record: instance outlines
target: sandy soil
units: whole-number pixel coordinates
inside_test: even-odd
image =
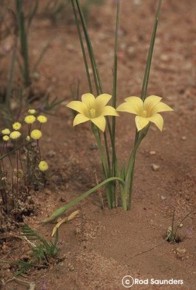
[[[196,4],[195,0],[179,1],[163,1],[163,4],[157,36],[148,93],[162,96],[165,102],[174,108],[174,113],[165,114],[165,126],[162,134],[152,126],[140,149],[136,165],[132,209],[126,212],[119,208],[110,210],[105,206],[102,210],[100,194],[95,194],[72,210],[79,209],[79,216],[72,221],[61,226],[59,240],[59,262],[53,261],[47,269],[34,269],[20,279],[35,281],[37,290],[95,290],[115,290],[126,289],[122,284],[122,278],[127,275],[144,280],[148,279],[148,285],[134,285],[131,289],[143,289],[194,290],[196,286],[196,231],[195,208],[196,204],[195,187],[195,84],[196,44],[195,40],[196,26],[195,20]],[[55,24],[45,17],[41,16],[35,19],[30,37],[32,63],[49,39],[53,40],[39,68],[39,78],[34,85],[38,90],[49,91],[52,96],[65,99],[65,102],[58,107],[54,115],[50,117],[44,133],[46,138],[42,140],[43,151],[50,165],[52,176],[47,187],[39,192],[32,193],[36,209],[34,215],[24,218],[27,223],[49,238],[54,224],[43,225],[39,223],[56,209],[96,184],[96,175],[101,181],[101,174],[98,154],[88,124],[72,128],[72,114],[64,105],[72,99],[71,88],[80,81],[80,95],[88,90],[77,33],[73,22],[60,21]],[[122,1],[119,58],[118,93],[119,103],[127,96],[140,94],[142,79],[155,9],[155,0],[144,1]],[[103,6],[92,8],[89,21],[89,29],[103,81],[104,92],[111,93],[114,23],[114,8],[113,1],[107,0]],[[126,160],[134,137],[134,119],[127,114],[123,114],[118,120],[117,131],[118,137],[117,144],[120,161]],[[27,246],[25,242],[14,238],[0,239],[1,255],[2,260],[12,260],[27,255]],[[171,224],[174,208],[176,225],[188,214],[179,232],[180,243],[170,244],[164,240],[168,228]],[[151,285],[150,279],[167,280],[172,279],[183,280],[183,285]],[[0,275],[1,279],[9,279],[13,274],[9,264],[1,266]],[[28,289],[14,281],[0,288],[1,289]],[[153,165],[157,165],[157,170],[153,170]]]

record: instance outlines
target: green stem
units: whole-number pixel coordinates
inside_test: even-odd
[[[6,156],[10,155],[15,152],[19,149],[22,148],[22,147],[27,145],[28,144],[32,143],[34,141],[30,141],[30,142],[23,143],[16,147],[12,150],[8,152],[1,156],[0,155],[0,160],[4,159]]]
[[[81,201],[88,197],[91,194],[98,190],[100,187],[104,186],[109,183],[114,181],[115,180],[120,182],[120,183],[124,184],[124,182],[121,178],[115,177],[110,177],[94,187],[88,191],[82,194],[76,198],[69,202],[69,203],[53,212],[53,214],[48,218],[43,221],[43,223],[48,223],[53,221],[59,217],[63,214],[69,209],[74,206],[75,206]]]
[[[92,131],[95,137],[99,151],[101,160],[104,173],[105,178],[109,177],[108,176],[108,168],[109,170],[108,163],[108,159],[106,159],[105,153],[103,149],[103,147],[101,143],[100,133],[99,132],[97,128],[93,123],[92,125]]]
[[[159,0],[157,9],[156,13],[155,18],[153,29],[151,37],[150,45],[147,58],[146,65],[143,82],[141,94],[141,98],[144,100],[146,98],[148,85],[149,78],[151,66],[152,59],[156,34],[159,18],[162,1],[163,0]]]
[[[98,95],[102,93],[102,89],[101,80],[99,74],[99,70],[98,72],[97,65],[95,59],[93,50],[89,35],[88,36],[88,32],[84,17],[82,11],[80,4],[78,0],[74,0],[76,1],[76,3],[80,18],[83,29],[84,34],[86,41],[87,46],[89,54],[92,67],[95,84],[97,92]]]
[[[109,155],[109,152],[105,152],[101,142],[100,134],[97,128],[93,125],[92,126],[92,130],[94,134],[98,147],[99,150],[102,163],[103,170],[105,178],[107,178],[111,177],[112,171],[111,173],[110,164],[110,160],[108,159]],[[108,203],[108,207],[111,209],[112,208],[115,206],[115,194],[114,190],[115,188],[114,183],[112,184],[110,186],[110,184],[106,186],[106,194]]]
[[[16,0],[16,7],[18,23],[20,40],[21,49],[21,53],[23,60],[23,66],[24,64],[23,71],[23,76],[24,84],[27,88],[31,83],[29,69],[29,64],[28,47],[28,43],[26,31],[25,26],[25,20],[23,10],[23,0]]]
[[[142,141],[148,132],[149,126],[148,126],[141,131],[136,133],[136,136],[134,146],[130,156],[126,172],[125,181],[125,185],[123,189],[122,196],[122,205],[125,210],[127,210],[131,208],[132,193],[133,185],[134,170],[135,166],[135,162],[137,151]]]
[[[89,69],[86,55],[84,46],[81,32],[78,18],[75,5],[74,2],[74,0],[71,0],[71,2],[74,14],[76,24],[79,37],[79,39],[82,51],[84,63],[87,77],[89,88],[90,92],[92,93],[93,91]]]
[[[115,109],[116,108],[117,90],[117,83],[118,63],[118,59],[117,55],[118,49],[118,40],[119,22],[120,2],[121,1],[117,1],[116,8],[116,16],[115,35],[114,54],[114,58],[113,77],[113,82],[112,105]],[[112,175],[115,176],[116,176],[117,168],[117,162],[115,142],[116,140],[116,117],[112,117],[111,130],[111,132],[109,132],[111,137],[112,157]],[[116,183],[113,184],[114,199],[116,200]]]

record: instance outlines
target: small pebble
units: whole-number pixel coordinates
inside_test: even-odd
[[[167,61],[165,62],[169,61],[169,55],[165,54],[162,54],[160,57],[160,59],[163,61]]]
[[[153,150],[149,152],[151,156],[152,155],[155,155],[156,153],[157,152]]]
[[[165,196],[161,195],[161,200],[165,200],[167,198]]]
[[[50,150],[47,154],[47,156],[52,158],[53,157],[56,155],[56,152],[52,150]]]
[[[152,164],[151,167],[153,171],[158,171],[160,168],[160,166],[156,164]]]
[[[187,137],[186,136],[182,136],[181,138],[183,141],[187,140]]]
[[[70,271],[74,271],[75,270],[74,266],[70,263],[68,265],[68,270]]]
[[[180,247],[176,248],[176,251],[175,251],[177,258],[182,259],[186,258],[185,255],[187,251],[185,248],[181,248]]]

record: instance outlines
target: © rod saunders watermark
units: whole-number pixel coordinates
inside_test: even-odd
[[[132,276],[128,275],[127,275],[122,278],[122,284],[124,288],[130,288],[135,285],[183,285],[184,283],[185,282],[181,279],[179,280],[171,278],[172,279],[159,279],[149,278],[145,279],[133,278]]]

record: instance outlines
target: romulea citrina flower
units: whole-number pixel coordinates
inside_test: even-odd
[[[82,95],[81,99],[83,100],[81,101],[72,101],[66,105],[68,106],[67,107],[72,109],[78,112],[78,113],[74,119],[73,124],[73,126],[83,123],[87,121],[90,121],[96,125],[100,130],[104,132],[105,131],[106,123],[105,116],[118,116],[118,114],[115,109],[111,106],[106,105],[112,97],[111,95],[107,94],[102,94],[96,97],[96,99],[91,93],[87,93]]]
[[[136,115],[135,120],[136,126],[138,131],[142,130],[145,127],[151,122],[155,124],[159,129],[161,131],[162,131],[164,122],[163,117],[159,114],[160,112],[173,111],[173,109],[161,101],[162,98],[154,95],[152,95],[147,97],[144,101],[140,98],[135,96],[133,96],[126,98],[124,103],[123,103],[117,107],[117,111],[119,111],[131,113]]]
[[[48,170],[49,167],[46,161],[40,161],[39,165],[38,166],[40,171],[44,171],[43,172]]]
[[[3,141],[7,142],[8,140],[9,142],[10,138],[8,135],[5,135],[1,138],[3,138]]]
[[[47,121],[47,117],[43,115],[39,115],[37,118],[37,120],[41,123],[46,123]]]
[[[25,123],[29,124],[33,124],[36,120],[36,117],[33,115],[27,115],[24,119]]]
[[[41,138],[42,136],[42,132],[40,130],[36,129],[35,129],[31,131],[30,136],[32,139],[37,140]]]
[[[13,139],[18,139],[21,135],[21,133],[20,132],[15,130],[16,131],[12,131],[10,134],[10,138]]]
[[[21,123],[20,122],[16,122],[12,124],[13,129],[16,130],[20,130],[21,126]]]
[[[30,109],[29,108],[28,113],[32,115],[36,114],[36,110],[34,109]]]
[[[11,131],[9,130],[11,129],[6,128],[4,129],[0,132],[4,135],[9,135]]]

